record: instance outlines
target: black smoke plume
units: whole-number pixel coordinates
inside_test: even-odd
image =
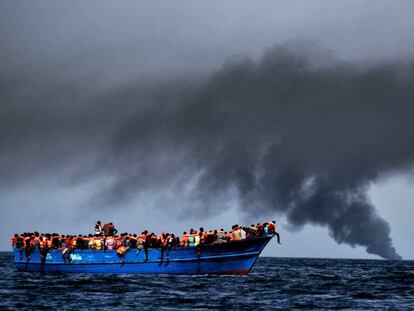
[[[414,68],[412,62],[363,65],[339,62],[322,51],[300,52],[294,48],[278,46],[267,52],[259,61],[240,59],[226,64],[209,77],[183,78],[168,82],[137,82],[125,87],[93,92],[82,84],[61,84],[51,81],[44,83],[28,79],[1,77],[0,147],[1,185],[5,187],[51,175],[76,183],[105,177],[108,185],[91,201],[103,205],[123,204],[145,192],[158,196],[165,191],[184,199],[178,202],[188,215],[215,213],[226,207],[230,199],[236,197],[240,209],[247,214],[284,214],[292,226],[299,228],[308,223],[327,227],[336,242],[367,247],[367,252],[389,259],[400,259],[392,244],[389,224],[377,214],[367,194],[370,183],[390,174],[408,172],[412,167],[414,156]]]

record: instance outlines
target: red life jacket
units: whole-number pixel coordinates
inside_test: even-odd
[[[269,234],[273,234],[275,231],[276,227],[274,223],[270,222],[268,225],[268,232]]]

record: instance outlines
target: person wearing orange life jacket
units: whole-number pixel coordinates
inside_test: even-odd
[[[20,256],[19,260],[23,260],[22,259],[23,256],[22,256],[24,248],[24,240],[22,236],[17,234],[15,245],[15,248],[19,249]]]
[[[206,235],[205,242],[207,244],[212,244],[214,241],[214,234],[212,230],[209,230]]]
[[[60,248],[61,239],[59,235],[57,233],[53,233],[52,236],[52,244],[54,249],[56,249]]]
[[[257,228],[253,225],[255,224],[251,224],[251,226],[249,228],[250,237],[252,237],[252,238],[257,236]]]
[[[281,244],[280,240],[280,236],[278,232],[276,230],[276,222],[277,221],[273,220],[269,222],[268,227],[268,234],[270,235],[274,235],[272,234],[276,235],[278,244]]]
[[[125,256],[127,249],[125,246],[122,246],[118,247],[116,251],[119,258],[120,258],[122,264],[123,263],[125,262]]]
[[[22,236],[18,234],[15,234],[15,242],[14,247],[20,250],[20,256],[19,260],[22,260],[22,256],[24,248],[24,240]]]
[[[14,248],[15,248],[17,243],[17,239],[19,235],[17,234],[15,234],[11,239],[13,249]]]
[[[50,234],[46,234],[46,246],[48,249],[52,249],[53,247],[52,239]]]
[[[114,238],[115,243],[114,248],[117,249],[121,246],[122,246],[122,241],[123,237],[115,235]]]
[[[153,233],[151,233],[150,236],[150,247],[153,248],[157,248],[159,247],[158,242],[158,237]]]
[[[161,249],[161,252],[160,257],[161,261],[162,261],[164,257],[164,253],[166,248],[167,242],[168,233],[164,233],[162,232],[158,237],[158,245]]]
[[[145,261],[147,261],[149,260],[149,256],[147,255],[149,255],[148,250],[151,246],[151,244],[153,233],[149,234],[147,233],[149,232],[145,231],[146,235],[145,241],[144,244],[145,257]]]
[[[26,259],[28,261],[30,260],[32,249],[32,235],[29,233],[25,233],[24,238],[24,244]]]
[[[144,245],[146,236],[145,232],[143,232],[138,236],[137,241],[137,249],[140,250],[144,249]]]
[[[181,246],[184,247],[188,247],[188,235],[186,231],[184,231],[181,239]]]
[[[257,235],[259,236],[263,236],[265,234],[264,229],[264,225],[260,223],[258,223],[256,227],[257,229]]]
[[[232,240],[232,236],[233,238],[232,232],[225,232],[225,238],[227,242],[231,242]]]

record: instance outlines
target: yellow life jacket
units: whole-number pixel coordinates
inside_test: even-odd
[[[103,245],[103,241],[101,239],[97,239],[93,242],[95,242],[95,246],[96,250],[101,250]]]
[[[194,244],[196,245],[200,244],[200,237],[198,234],[196,237],[195,235],[195,240]]]
[[[88,243],[89,248],[91,249],[95,249],[95,243],[94,239],[90,239]]]

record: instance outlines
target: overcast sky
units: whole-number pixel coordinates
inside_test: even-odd
[[[414,233],[413,160],[414,74],[413,1],[261,1],[215,1],[201,2],[167,1],[70,1],[13,1],[0,3],[0,250],[9,250],[9,235],[21,231],[55,231],[65,233],[86,233],[91,231],[95,220],[112,221],[123,231],[162,230],[179,232],[190,227],[227,228],[233,224],[278,219],[283,245],[272,243],[263,254],[270,256],[394,258],[397,253],[405,259],[414,259],[410,240]]]

